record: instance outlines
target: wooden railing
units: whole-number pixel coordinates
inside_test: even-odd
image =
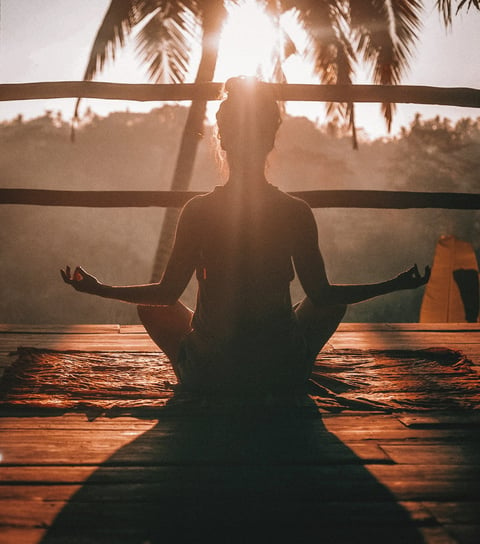
[[[76,81],[61,82],[46,82],[0,85],[0,101],[83,97],[88,98],[143,101],[217,100],[221,98],[222,84],[213,82],[198,84],[128,84]],[[273,89],[278,100],[290,101],[365,102],[376,102],[409,103],[480,108],[480,90],[468,88],[445,88],[424,86],[329,85],[284,84],[269,84]],[[320,190],[316,191],[298,191],[290,193],[304,199],[314,208],[373,208],[388,209],[433,208],[472,210],[480,209],[480,194],[358,190]],[[191,197],[201,193],[196,192],[148,191],[68,191],[9,188],[0,190],[0,204],[90,207],[181,207]]]
[[[190,191],[69,191],[56,190],[17,189],[0,189],[0,204],[81,207],[115,208],[132,207],[182,207],[190,198],[203,193]],[[480,194],[460,193],[445,193],[367,190],[318,190],[314,191],[296,191],[289,193],[304,200],[313,208],[368,208],[389,209],[434,208],[471,210],[480,209]]]
[[[198,99],[205,100],[213,100],[220,99],[223,84],[214,82],[194,84],[129,84],[94,82],[46,82],[0,85],[0,101],[81,97],[88,98],[141,101],[181,101]],[[288,101],[364,102],[375,102],[410,103],[436,105],[444,105],[480,108],[480,90],[468,88],[448,88],[423,86],[337,85],[287,84],[272,84],[277,100]]]

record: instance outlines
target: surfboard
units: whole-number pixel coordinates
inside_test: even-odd
[[[440,237],[436,246],[430,281],[426,286],[422,302],[419,321],[426,323],[457,322],[478,322],[479,306],[479,271],[478,264],[473,246],[468,242],[458,239],[454,236],[449,235]]]

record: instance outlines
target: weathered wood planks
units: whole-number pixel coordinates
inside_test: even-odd
[[[0,340],[0,351],[13,351],[18,347],[31,347],[60,350],[101,351],[159,351],[159,349],[146,334],[132,334],[126,333],[121,335],[115,332],[113,333],[98,334],[92,333],[73,333],[69,334],[57,333],[37,333],[27,334],[23,333],[13,334],[2,334]]]
[[[463,351],[468,356],[472,356],[475,362],[480,361],[480,324],[408,324],[366,324],[346,323],[341,325],[328,344],[335,349],[375,349],[379,350],[398,349],[420,349],[428,347],[446,347]],[[109,326],[101,325],[34,327],[29,331],[25,326],[5,325],[0,329],[0,352],[10,352],[21,346],[26,346],[62,350],[109,351],[158,351],[157,347],[150,339],[141,326]]]
[[[355,535],[366,535],[373,542],[382,542],[393,525],[407,542],[413,530],[428,542],[475,542],[479,534],[477,524],[480,500],[478,457],[456,458],[456,464],[444,463],[444,456],[454,448],[478,447],[478,429],[458,435],[456,430],[443,430],[443,435],[432,436],[432,429],[409,428],[396,417],[371,415],[353,416],[328,416],[314,426],[320,444],[326,451],[316,462],[297,456],[279,464],[239,464],[212,459],[198,465],[198,449],[189,449],[168,459],[160,454],[162,441],[175,436],[177,421],[138,421],[133,418],[89,422],[78,414],[61,418],[44,418],[40,421],[20,418],[5,418],[0,438],[6,457],[0,471],[0,542],[37,542],[52,527],[67,540],[73,515],[76,520],[75,531],[100,541],[108,535],[114,541],[122,533],[149,526],[173,500],[199,509],[196,514],[207,515],[196,500],[205,501],[220,514],[229,514],[233,526],[243,520],[254,525],[261,522],[256,513],[271,515],[270,522],[295,519],[280,530],[294,531],[314,520],[325,534],[344,542],[353,536],[344,528],[347,519],[355,525]],[[368,455],[362,458],[362,450],[371,452],[377,448],[393,454],[393,462],[385,463]],[[414,452],[414,458],[402,463],[394,462],[399,447]],[[351,437],[362,438],[366,442],[350,457],[338,453],[362,445],[350,443]],[[105,464],[82,465],[82,461],[90,463],[106,452],[109,458]],[[293,430],[283,421],[282,434],[288,438]],[[9,463],[10,448],[15,449],[16,442],[16,463]],[[423,449],[427,448],[427,462],[418,464]],[[207,488],[215,497],[206,499],[203,490]],[[405,519],[410,520],[412,527],[405,526]],[[463,535],[460,541],[450,534]],[[265,512],[265,500],[270,506]],[[332,435],[339,440],[332,443]]]
[[[90,422],[84,414],[70,413],[57,417],[40,416],[0,417],[0,543],[8,544],[84,542],[193,542],[199,539],[215,542],[295,542],[376,543],[479,544],[480,530],[480,416],[475,412],[398,414],[350,413],[324,415],[320,418],[230,414],[191,417],[148,415],[99,417]],[[334,347],[354,343],[354,347],[384,345],[386,349],[425,347],[426,340],[443,347],[462,346],[480,353],[479,326],[398,324],[342,324],[332,340]],[[11,348],[35,342],[68,346],[68,349],[126,349],[126,345],[143,347],[149,342],[141,326],[86,326],[70,327],[0,327],[0,354]]]

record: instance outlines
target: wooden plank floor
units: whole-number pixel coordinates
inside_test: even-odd
[[[1,414],[0,421],[0,543],[14,544],[46,542],[63,543],[180,542],[356,542],[450,543],[475,544],[480,543],[480,412],[386,414],[362,413],[321,414],[317,417],[269,413],[259,409],[248,414],[222,413],[186,417],[166,415],[103,417],[90,421],[81,412],[52,417],[39,414]],[[432,347],[459,349],[480,365],[480,325],[369,324],[342,324],[326,349],[410,349]],[[156,350],[140,326],[78,325],[69,327],[0,325],[0,370],[13,362],[8,353],[20,346],[105,351],[151,351]]]

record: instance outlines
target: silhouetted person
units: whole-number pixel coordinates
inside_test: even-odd
[[[231,388],[280,391],[302,388],[308,379],[316,356],[336,329],[348,305],[398,290],[416,288],[427,283],[430,273],[428,266],[423,277],[415,266],[388,281],[366,285],[332,285],[328,281],[322,256],[318,246],[317,228],[311,208],[303,201],[288,195],[272,185],[265,178],[265,164],[281,121],[278,106],[267,85],[250,79],[234,78],[226,83],[227,96],[216,113],[221,147],[226,153],[229,169],[228,181],[207,194],[193,198],[185,206],[179,219],[174,246],[163,277],[159,283],[134,286],[107,286],[78,266],[72,276],[69,266],[62,270],[63,280],[79,291],[137,304],[140,318],[151,337],[168,356],[180,381],[187,389],[224,390]],[[178,301],[194,272],[198,281],[197,305],[194,313]],[[307,297],[292,308],[289,287],[296,271]]]

